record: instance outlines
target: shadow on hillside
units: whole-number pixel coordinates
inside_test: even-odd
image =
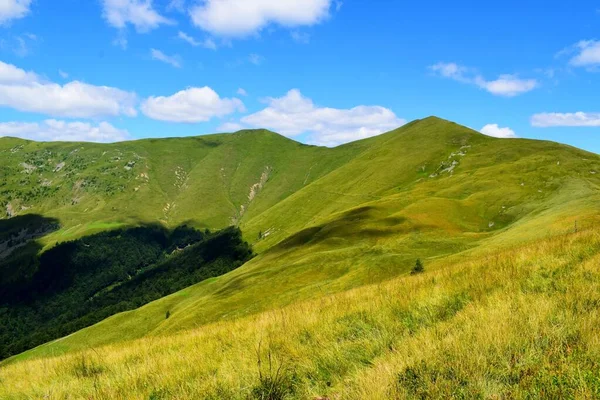
[[[32,234],[37,238],[56,230],[59,228],[59,223],[58,219],[43,216],[36,214],[26,214],[17,216],[7,219],[0,219],[0,242],[16,237],[20,232],[24,230]]]
[[[183,225],[170,230],[156,222],[141,226],[108,230],[58,244],[40,254],[38,244],[34,241],[0,262],[0,311],[2,322],[0,329],[0,360],[94,324],[117,313],[133,309],[207,279],[224,274],[240,266],[253,256],[251,246],[243,240],[241,230],[231,227],[219,231],[199,230]],[[11,230],[22,236],[26,228],[11,221]],[[164,319],[170,318],[168,311]]]
[[[346,212],[334,220],[322,225],[317,226],[304,229],[296,233],[285,239],[274,247],[273,250],[285,251],[310,244],[317,244],[327,240],[336,238],[349,239],[358,239],[381,238],[410,232],[418,228],[408,223],[407,219],[402,217],[397,217],[383,216],[377,208],[372,206],[364,206]]]
[[[46,235],[59,229],[60,225],[58,220],[54,218],[50,218],[35,214],[27,214],[0,221],[0,288],[15,285],[25,276],[29,276],[35,272],[37,268],[37,257],[43,246],[36,240]],[[4,292],[0,289],[0,293]]]

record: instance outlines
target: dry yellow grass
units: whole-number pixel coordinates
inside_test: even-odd
[[[332,399],[446,398],[600,398],[600,230],[590,229],[474,258],[438,265],[422,274],[400,278],[237,320],[220,322],[172,336],[152,337],[52,358],[44,358],[13,363],[0,367],[0,398],[95,399],[178,399],[317,398],[321,396]]]

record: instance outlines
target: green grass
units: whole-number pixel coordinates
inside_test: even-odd
[[[600,234],[597,228],[566,234],[502,250],[433,265],[425,263],[425,273],[395,279],[229,321],[220,321],[175,335],[161,335],[89,349],[56,357],[11,363],[0,368],[0,397],[4,399],[47,398],[144,399],[152,398],[277,399],[337,398],[352,399],[454,398],[597,398],[600,394],[598,325],[600,321],[600,276],[597,266],[600,261]]]
[[[9,200],[16,206],[26,203],[30,211],[58,219],[64,228],[44,239],[49,245],[65,232],[70,238],[117,224],[161,221],[167,225],[189,222],[195,225],[216,228],[237,222],[259,255],[240,268],[224,276],[206,281],[127,313],[119,314],[74,334],[17,356],[10,362],[67,353],[136,339],[165,340],[173,334],[223,321],[234,321],[254,314],[328,296],[369,284],[377,284],[408,275],[417,258],[424,260],[426,267],[436,269],[454,262],[471,259],[573,230],[576,220],[581,229],[597,225],[600,213],[600,156],[553,142],[489,138],[462,126],[436,118],[426,118],[386,134],[331,149],[301,145],[268,131],[244,131],[236,134],[160,140],[155,139],[109,145],[37,143],[0,138],[1,165],[10,178],[0,189],[1,194],[34,186],[33,182],[52,177],[60,187],[56,193],[27,202]],[[83,147],[78,153],[83,159],[73,171],[21,173],[20,163],[46,151],[52,151],[52,164],[62,159],[72,160],[71,150]],[[79,180],[95,178],[95,186],[78,193],[74,186]],[[125,163],[134,158],[138,160],[131,171],[124,170]],[[262,186],[249,201],[252,186],[262,181]],[[77,194],[80,198],[78,205],[67,201]],[[118,163],[107,161],[119,154],[121,159]],[[163,318],[167,309],[172,313],[168,321]]]
[[[268,131],[245,131],[234,134],[214,135],[193,138],[151,139],[106,145],[87,143],[39,143],[15,139],[0,138],[0,173],[7,178],[0,183],[0,206],[3,216],[9,208],[13,214],[35,213],[58,218],[65,230],[73,228],[79,237],[97,229],[96,223],[132,225],[159,221],[169,226],[176,226],[186,221],[200,227],[221,228],[236,222],[246,220],[270,207],[344,162],[360,150],[360,144],[339,152],[328,149],[302,145]],[[268,171],[268,183],[250,200],[251,187],[260,181],[264,171]],[[50,236],[47,240],[51,242],[60,238]]]

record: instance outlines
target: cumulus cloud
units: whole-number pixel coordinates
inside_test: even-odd
[[[215,35],[234,37],[244,37],[260,31],[265,26],[272,24],[288,27],[309,26],[319,23],[328,17],[332,0],[306,0],[302,1],[294,0],[205,0],[190,9],[190,15],[194,24],[202,29]]]
[[[141,107],[142,112],[147,116],[153,119],[164,121],[189,123],[204,122],[216,117],[221,117],[238,111],[243,112],[245,109],[242,101],[236,98],[222,98],[212,89],[206,86],[201,88],[195,87],[189,88],[178,92],[168,97],[161,96],[155,97],[150,97],[144,101]]]
[[[243,96],[247,96],[248,94],[245,89],[241,88],[238,88],[237,93],[238,95]]]
[[[538,86],[538,82],[534,79],[521,79],[514,75],[501,75],[497,80],[487,81],[479,77],[474,82],[480,87],[495,95],[511,97],[528,92],[534,89]]]
[[[463,83],[472,84],[480,88],[485,90],[494,95],[509,97],[513,97],[530,91],[536,88],[539,84],[537,80],[533,79],[522,79],[515,75],[505,74],[494,80],[487,80],[473,69],[453,63],[438,63],[429,67],[430,70],[441,77],[448,78]]]
[[[377,135],[403,125],[406,121],[397,117],[391,110],[380,106],[359,106],[349,109],[339,109],[316,106],[311,99],[304,97],[298,89],[293,89],[281,98],[271,98],[267,99],[268,107],[256,113],[243,117],[240,121],[245,125],[260,128],[268,128],[289,137],[294,137],[308,132],[310,142],[319,145],[332,146]]]
[[[123,29],[129,24],[133,25],[138,32],[147,32],[156,28],[163,24],[172,24],[174,22],[159,14],[153,7],[152,0],[103,0],[103,16],[108,24],[116,28]]]
[[[534,114],[531,118],[531,125],[535,127],[600,127],[600,113],[574,112],[576,113],[544,113]]]
[[[38,80],[38,76],[32,72],[27,72],[11,64],[5,63],[0,60],[0,84],[17,84],[30,82]]]
[[[156,49],[151,49],[151,55],[152,59],[160,61],[168,64],[176,68],[180,68],[181,67],[181,63],[180,58],[178,55],[170,56],[167,55],[161,51]]]
[[[213,50],[216,50],[217,47],[215,42],[210,38],[204,39],[206,40],[200,41],[196,40],[195,38],[185,33],[186,32],[179,31],[178,34],[178,38],[182,40],[195,47],[202,47]]]
[[[480,131],[482,134],[493,137],[500,138],[515,138],[517,137],[514,131],[507,127],[502,128],[497,124],[486,124]]]
[[[590,40],[584,40],[586,41],[581,41],[574,45],[573,47],[577,53],[569,62],[570,65],[577,67],[596,67],[600,66],[600,41]]]
[[[129,133],[125,130],[119,129],[106,122],[101,122],[95,125],[85,122],[69,122],[52,119],[39,122],[4,122],[0,123],[0,136],[9,136],[38,141],[77,141],[100,142],[115,142],[130,139]]]
[[[30,12],[31,0],[0,0],[0,25],[6,24],[13,20],[23,18]]]
[[[25,71],[15,66],[0,61],[0,106],[9,107],[20,111],[40,113],[55,116],[81,118],[122,115],[133,116],[137,114],[135,109],[136,95],[116,88],[104,86],[97,86],[77,81],[72,81],[63,85],[43,80],[35,73]]]

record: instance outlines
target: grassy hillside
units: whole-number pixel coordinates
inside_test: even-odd
[[[352,399],[455,398],[598,398],[600,394],[600,343],[598,339],[600,292],[600,230],[588,229],[480,255],[427,263],[423,274],[396,278],[385,283],[367,286],[231,321],[219,322],[173,336],[156,336],[51,358],[12,363],[0,369],[0,397],[4,399],[38,398],[183,399],[281,399],[334,398]]]
[[[168,226],[176,226],[186,221],[199,227],[220,228],[243,221],[265,210],[343,163],[360,151],[360,144],[347,147],[339,151],[300,144],[268,131],[257,130],[189,138],[163,139],[152,139],[112,144],[72,143],[41,143],[9,138],[0,138],[0,205],[3,216],[11,216],[34,213],[58,219],[63,229],[46,237],[46,242],[61,241],[107,229],[127,225],[161,222]]]
[[[456,124],[436,118],[427,118],[383,135],[331,149],[303,146],[268,132],[246,132],[180,140],[188,144],[198,140],[207,155],[196,161],[186,188],[179,192],[173,188],[176,207],[167,214],[176,220],[185,220],[187,209],[197,219],[226,224],[257,182],[261,182],[264,165],[275,166],[239,220],[246,238],[253,242],[259,256],[231,273],[198,284],[136,310],[114,316],[94,326],[21,355],[18,359],[56,354],[148,336],[169,334],[225,319],[229,320],[250,314],[408,274],[417,257],[429,264],[444,262],[450,257],[475,257],[492,249],[504,248],[574,229],[576,220],[580,228],[593,226],[600,218],[599,156],[553,142],[490,138]],[[144,147],[166,152],[172,141],[166,140],[160,146],[147,141],[118,145]],[[201,180],[200,175],[219,174],[223,165],[238,166],[226,174],[227,180]],[[224,144],[206,149],[205,141],[213,139]],[[203,195],[188,197],[192,188]],[[164,180],[158,173],[153,182]],[[219,201],[227,198],[232,200],[225,205]],[[253,143],[255,151],[248,151],[249,143]],[[172,315],[167,321],[164,316],[168,310]],[[218,197],[225,188],[228,194]],[[233,143],[244,143],[239,149]]]
[[[28,142],[0,139],[0,150],[11,157],[1,159],[8,177],[0,193],[13,212],[36,212],[61,227],[39,240],[43,244],[118,226],[160,221],[167,226],[187,221],[201,228],[238,224],[259,255],[234,271],[205,281],[9,359],[0,370],[7,398],[79,396],[105,398],[302,398],[322,396],[349,398],[461,397],[595,397],[600,393],[598,376],[597,303],[600,206],[600,156],[554,142],[490,138],[456,124],[433,117],[411,123],[386,134],[331,149],[301,145],[268,131],[245,131],[234,134],[101,145]],[[425,262],[426,273],[415,276],[409,274],[417,258]],[[55,185],[54,191],[25,197],[26,190]],[[40,167],[29,159],[41,153],[50,160]]]

